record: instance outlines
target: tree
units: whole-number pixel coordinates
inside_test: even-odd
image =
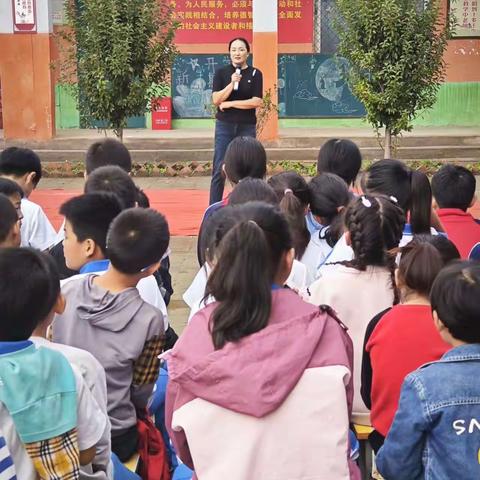
[[[68,41],[71,47],[70,54],[61,69],[68,74],[71,73],[72,62],[76,63],[76,70],[78,81],[78,98],[79,106],[89,121],[102,121],[106,128],[113,128],[118,137],[123,138],[123,131],[128,117],[144,114],[149,102],[148,93],[152,91],[152,85],[159,85],[168,81],[172,64],[177,52],[173,42],[177,24],[173,19],[173,4],[168,0],[70,0],[67,4],[67,16],[69,29],[63,31],[62,38]]]
[[[378,132],[380,128],[385,128],[384,158],[391,157],[391,137],[412,129],[412,121],[419,111],[430,108],[434,105],[440,85],[444,79],[446,66],[443,57],[447,42],[453,30],[454,20],[451,18],[446,21],[442,18],[440,0],[336,0],[339,16],[336,27],[340,39],[339,54],[350,62],[351,68],[347,76],[352,91],[364,105],[367,112],[366,119]]]

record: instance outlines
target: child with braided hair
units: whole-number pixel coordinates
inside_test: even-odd
[[[388,251],[399,245],[405,221],[405,217],[400,207],[386,197],[365,195],[355,199],[346,209],[345,216],[346,241],[353,248],[354,258],[350,261],[340,262],[334,272],[315,281],[310,288],[310,302],[316,305],[330,305],[337,313],[341,321],[347,326],[354,345],[354,391],[353,420],[357,423],[370,425],[369,412],[360,395],[360,378],[363,341],[367,325],[373,316],[398,302],[398,295],[395,283],[395,256]]]

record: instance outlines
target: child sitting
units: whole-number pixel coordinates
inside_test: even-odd
[[[397,407],[402,383],[406,375],[425,363],[439,359],[449,348],[435,329],[432,319],[429,297],[431,286],[444,264],[439,252],[430,242],[422,242],[415,239],[401,250],[401,256],[396,275],[396,283],[400,293],[401,303],[377,315],[369,324],[366,331],[363,354],[361,391],[364,402],[371,411],[371,421],[375,431],[370,436],[370,442],[376,452],[380,447],[390,428]]]
[[[352,140],[332,138],[323,144],[319,152],[317,163],[317,175],[320,176],[326,173],[334,174],[342,178],[350,189],[354,189],[356,179],[361,167],[362,161],[361,153],[357,145]],[[324,225],[315,218],[310,210],[306,215],[307,228],[311,234],[322,229]]]
[[[387,480],[409,480],[425,478],[440,479],[471,479],[480,478],[479,450],[480,440],[480,384],[477,379],[480,368],[480,265],[472,262],[458,262],[444,268],[437,277],[432,288],[430,299],[434,322],[443,340],[453,348],[438,361],[425,365],[407,376],[402,386],[398,409],[391,428],[383,446],[378,453],[376,460],[378,470]]]
[[[216,301],[196,314],[167,358],[170,378],[167,388],[166,423],[180,458],[195,471],[198,478],[207,480],[227,479],[234,480],[274,478],[279,480],[320,479],[358,479],[358,468],[349,460],[348,445],[349,418],[352,395],[351,370],[351,341],[329,308],[318,308],[304,302],[292,290],[281,288],[289,274],[294,255],[288,224],[278,208],[258,202],[233,207],[233,225],[220,242],[216,251],[216,262],[208,282],[207,291]]]
[[[159,371],[159,355],[163,347],[164,326],[161,312],[143,300],[135,287],[140,280],[152,274],[157,268],[168,247],[169,239],[168,225],[162,215],[152,209],[128,209],[119,214],[112,223],[107,235],[106,248],[110,262],[107,271],[101,275],[90,274],[69,282],[61,289],[68,303],[63,315],[57,315],[53,324],[53,340],[87,350],[97,358],[105,369],[107,379],[108,411],[112,426],[112,450],[123,461],[127,461],[136,450],[138,437],[136,411],[145,409]]]
[[[473,246],[480,242],[480,224],[466,211],[475,204],[476,198],[476,183],[475,176],[465,167],[453,165],[445,165],[432,176],[432,188],[434,200],[434,205],[437,209],[436,212],[445,229],[448,236],[456,245],[460,252],[462,258],[467,259],[471,251]]]
[[[223,173],[232,186],[236,185],[244,179],[249,177],[262,179],[266,176],[267,164],[266,151],[261,143],[253,137],[241,136],[233,139],[228,146],[224,158],[224,162],[222,167]],[[205,212],[200,226],[197,247],[197,255],[200,266],[204,264],[203,252],[201,250],[203,230],[204,222],[217,210],[228,204],[228,198],[210,205]]]
[[[311,179],[308,185],[310,196],[309,212],[318,224],[322,226],[319,230],[315,230],[312,234],[302,261],[308,267],[311,283],[316,279],[319,267],[326,262],[333,248],[343,234],[343,217],[342,213],[349,203],[352,197],[347,185],[341,177],[331,173],[323,173]]]
[[[22,188],[15,182],[9,179],[0,177],[0,193],[8,197],[11,202],[15,208],[17,212],[18,218],[21,224],[23,217],[22,208],[21,210],[22,202],[23,197],[24,199],[24,194]]]
[[[19,219],[18,214],[14,206],[8,197],[0,193],[0,248],[13,247],[19,247],[21,242],[20,229],[21,222]]]
[[[25,197],[21,201],[21,206],[24,217],[21,230],[22,246],[30,246],[43,251],[51,247],[55,241],[56,233],[47,217],[41,207],[28,199],[32,192],[37,186],[42,176],[42,169],[40,160],[37,154],[30,149],[14,147],[8,147],[0,153],[0,176],[14,181],[22,188]]]
[[[47,480],[79,478],[80,465],[90,465],[95,456],[95,448],[104,433],[108,419],[100,410],[80,374],[62,354],[47,348],[35,346],[29,339],[33,331],[47,318],[51,316],[58,299],[58,278],[51,276],[54,268],[51,258],[35,250],[26,248],[9,248],[0,250],[0,425],[19,480],[30,480],[39,478]],[[56,279],[57,289],[53,288]]]
[[[354,422],[366,425],[370,425],[369,412],[362,400],[360,393],[360,376],[365,329],[373,316],[398,302],[394,276],[395,266],[395,257],[388,252],[397,247],[401,238],[405,219],[402,211],[394,202],[384,197],[363,196],[355,199],[347,208],[345,214],[346,239],[354,251],[354,260],[337,265],[335,272],[314,282],[310,287],[311,296],[309,301],[317,305],[329,305],[337,312],[341,321],[348,327],[354,346]]]

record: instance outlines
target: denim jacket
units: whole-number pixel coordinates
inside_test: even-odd
[[[448,352],[437,362],[427,364],[407,376],[403,384],[398,409],[392,426],[383,446],[377,455],[377,468],[386,480],[469,480],[480,479],[480,344],[469,344],[454,348]]]

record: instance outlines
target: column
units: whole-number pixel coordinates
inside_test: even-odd
[[[253,0],[253,56],[254,66],[260,69],[263,73],[264,85],[264,96],[269,90],[272,96],[272,100],[277,106],[278,100],[276,87],[278,72],[278,11],[277,0]],[[274,140],[278,138],[278,115],[275,111],[269,118],[259,137],[263,140]]]
[[[16,14],[13,7],[17,2],[6,0],[0,2],[0,77],[2,93],[4,139],[47,140],[55,135],[55,122],[54,118],[55,104],[53,75],[51,69],[52,51],[52,21],[49,0],[27,0],[15,8],[24,9]]]

